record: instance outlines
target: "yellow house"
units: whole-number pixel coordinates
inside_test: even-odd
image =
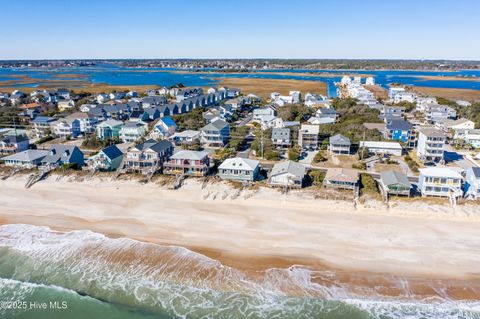
[[[59,100],[57,104],[59,110],[61,111],[65,111],[66,109],[70,109],[74,107],[75,105],[74,101],[69,99],[70,100]]]

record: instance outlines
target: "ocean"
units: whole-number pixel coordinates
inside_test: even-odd
[[[480,318],[480,302],[452,300],[440,292],[438,296],[425,299],[420,299],[412,296],[406,284],[399,283],[405,290],[401,297],[383,297],[371,291],[353,295],[345,285],[335,283],[335,274],[313,271],[300,266],[295,266],[285,269],[270,269],[260,276],[253,276],[242,271],[223,265],[218,261],[181,247],[156,245],[123,238],[114,239],[89,231],[56,232],[46,227],[16,224],[0,226],[0,318],[100,318],[104,319],[123,318],[322,318],[330,319],[373,318],[383,319],[392,318]],[[328,277],[333,284],[326,286],[313,279],[319,276]]]
[[[443,76],[480,77],[480,70],[438,71],[392,70],[283,70],[264,70],[271,74],[259,73],[263,70],[246,73],[217,73],[211,69],[204,69],[213,73],[204,74],[187,70],[182,70],[182,73],[177,73],[175,69],[155,68],[128,68],[111,65],[100,65],[93,67],[55,68],[51,69],[15,68],[0,68],[0,88],[5,87],[11,87],[13,83],[2,84],[1,81],[19,81],[14,87],[35,87],[47,80],[76,80],[66,75],[73,74],[79,74],[86,77],[79,80],[95,83],[105,83],[109,85],[127,86],[132,85],[148,85],[169,86],[182,83],[186,86],[204,86],[215,85],[219,82],[215,78],[230,77],[243,78],[291,79],[296,80],[309,80],[325,82],[327,86],[327,92],[330,97],[336,97],[336,88],[334,83],[341,81],[341,74],[368,74],[375,78],[376,83],[387,89],[391,83],[399,83],[405,85],[438,88],[467,89],[480,90],[480,81],[464,79],[439,80],[422,78],[422,76]],[[27,76],[35,80],[24,83],[19,76]],[[312,72],[320,74],[318,75],[312,74],[308,76],[293,74]],[[321,73],[327,73],[334,76],[322,76]],[[55,77],[63,74],[62,78]],[[286,72],[290,74],[281,74]]]

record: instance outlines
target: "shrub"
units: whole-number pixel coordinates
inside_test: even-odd
[[[315,171],[311,171],[308,176],[312,184],[318,186],[322,185],[324,179],[326,174],[324,171],[317,170]]]
[[[291,147],[288,151],[288,159],[292,161],[298,161],[300,157],[300,152],[298,148],[296,147],[292,148]]]
[[[314,162],[315,163],[324,162],[328,160],[328,158],[325,151],[324,150],[320,150],[315,156],[313,160]]]
[[[275,161],[280,160],[280,156],[279,152],[272,150],[268,150],[264,152],[264,155],[265,159]]]
[[[378,190],[376,181],[368,174],[363,173],[360,175],[361,191],[363,193],[369,193],[367,192],[374,193],[378,193]]]

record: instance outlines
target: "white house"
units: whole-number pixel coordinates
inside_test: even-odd
[[[465,189],[465,197],[469,198],[470,199],[476,199],[480,198],[480,167],[472,167],[467,170],[466,176]]]
[[[464,139],[466,143],[470,144],[472,147],[476,148],[480,148],[480,129],[475,129],[471,130],[467,130],[465,133]]]
[[[459,197],[463,195],[462,186],[462,177],[460,173],[448,167],[429,167],[420,169],[418,188],[422,195],[423,196]]]
[[[104,103],[110,100],[110,99],[109,95],[105,94],[98,94],[96,98],[97,102],[101,104],[102,103]]]
[[[146,124],[142,122],[135,122],[129,121],[125,123],[125,124],[120,130],[120,139],[125,143],[129,143],[137,141],[139,139],[145,135],[146,129]]]
[[[411,92],[397,92],[393,97],[393,103],[397,104],[398,103],[406,102],[415,103],[417,97],[415,93]]]
[[[444,152],[444,148],[446,140],[446,136],[445,133],[438,129],[434,128],[423,128],[419,130],[418,142],[417,147],[417,155],[421,160],[425,161],[429,161],[438,162],[443,160]]]
[[[366,83],[364,84],[369,85],[375,85],[375,82],[374,77],[367,77],[366,79]]]
[[[379,154],[386,154],[394,156],[401,156],[402,154],[402,146],[397,142],[390,142],[368,141],[360,141],[360,145],[359,143],[360,148],[368,148],[368,149],[370,153]]]

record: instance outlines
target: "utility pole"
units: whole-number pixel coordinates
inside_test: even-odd
[[[263,160],[264,156],[264,141],[263,128],[261,131],[261,157]]]

